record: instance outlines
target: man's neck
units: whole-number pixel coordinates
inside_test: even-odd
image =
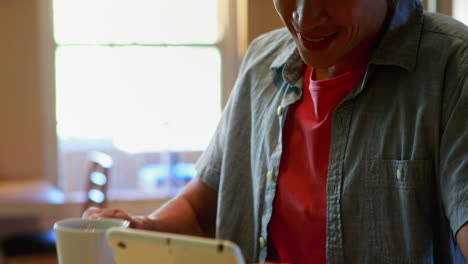
[[[315,80],[325,80],[335,78],[341,75],[351,71],[368,63],[371,57],[374,50],[382,37],[383,34],[386,30],[392,18],[394,11],[394,7],[390,6],[387,11],[386,17],[381,27],[381,31],[370,37],[352,50],[340,60],[340,62],[327,68],[315,68]]]

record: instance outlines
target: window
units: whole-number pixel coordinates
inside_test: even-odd
[[[194,175],[194,163],[208,143],[215,129],[221,113],[221,100],[225,84],[222,77],[228,62],[237,70],[237,65],[227,53],[228,49],[223,45],[231,36],[222,17],[226,9],[219,0],[98,0],[54,0],[53,5],[56,51],[55,56],[57,136],[59,144],[60,184],[65,193],[72,195],[84,191],[86,182],[86,156],[93,151],[101,151],[111,155],[115,162],[109,180],[111,195],[122,196],[129,191],[145,189],[174,192]]]
[[[453,5],[453,17],[467,25],[468,25],[468,1],[464,0],[453,0],[452,7]]]

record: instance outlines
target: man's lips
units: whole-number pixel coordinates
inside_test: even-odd
[[[306,34],[298,32],[297,34],[300,45],[308,50],[315,51],[322,51],[328,49],[329,47],[335,39],[338,34],[338,32],[329,33],[321,34]]]
[[[309,42],[315,43],[319,43],[320,42],[328,39],[335,36],[337,33],[338,32],[335,32],[331,33],[325,34],[313,36],[304,34],[303,33],[299,33],[303,39]]]

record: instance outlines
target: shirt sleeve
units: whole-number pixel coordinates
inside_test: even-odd
[[[456,89],[452,92],[446,92],[444,100],[444,112],[445,125],[442,129],[440,151],[440,185],[443,204],[453,232],[456,233],[468,220],[468,62],[464,65],[466,70]]]
[[[229,153],[227,153],[226,146],[229,139],[230,130],[235,129],[235,122],[232,121],[235,119],[235,108],[238,107],[237,104],[240,91],[242,88],[243,70],[244,70],[248,54],[247,54],[241,67],[240,72],[230,96],[221,116],[221,117],[214,134],[211,139],[207,147],[195,165],[198,177],[206,184],[215,190],[219,192],[219,186],[223,165],[223,160],[228,158]]]
[[[252,62],[257,56],[257,52],[261,43],[259,43],[259,39],[254,39],[248,49],[243,60],[237,79],[227,103],[224,109],[216,130],[209,144],[195,165],[198,177],[206,184],[217,191],[219,191],[219,186],[222,170],[223,160],[228,158],[229,153],[226,153],[225,146],[229,140],[228,136],[231,130],[235,129],[236,123],[232,120],[238,118],[235,113],[242,96],[241,90],[245,88],[243,83],[247,82],[246,77],[247,73],[253,64]]]
[[[220,173],[222,164],[223,154],[224,137],[226,129],[229,124],[229,114],[231,106],[231,98],[227,104],[224,110],[219,123],[215,132],[208,146],[203,153],[197,162],[196,165],[197,176],[206,184],[218,192],[219,187]]]

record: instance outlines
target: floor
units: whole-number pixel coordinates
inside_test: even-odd
[[[58,264],[57,256],[53,255],[33,255],[31,256],[18,256],[14,257],[6,258],[4,264]]]

